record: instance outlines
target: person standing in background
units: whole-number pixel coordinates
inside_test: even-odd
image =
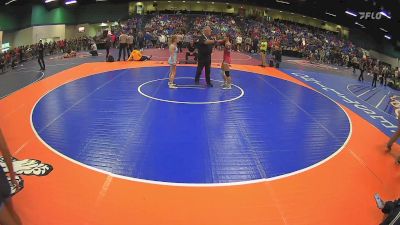
[[[119,38],[119,55],[118,60],[119,62],[121,58],[121,54],[123,51],[123,60],[125,61],[126,56],[126,52],[127,46],[128,36],[123,32],[121,32],[121,34]]]
[[[242,38],[240,34],[240,32],[236,38],[236,51],[240,52],[242,44],[243,39]]]
[[[163,49],[164,49],[166,44],[166,39],[167,39],[165,35],[163,33],[159,36],[160,48]]]
[[[252,50],[251,52],[256,54],[258,52],[259,44],[259,40],[257,36],[253,39],[252,43],[253,45]]]
[[[106,60],[109,58],[107,57],[111,54],[109,54],[112,43],[112,37],[109,33],[106,38],[106,45],[105,43],[106,51]]]
[[[141,32],[139,32],[138,35],[137,39],[138,43],[139,50],[142,51],[143,51],[144,45],[144,40],[145,42],[144,38],[144,34]]]
[[[42,71],[46,70],[45,69],[44,54],[44,46],[42,42],[42,40],[40,40],[38,46],[38,62]]]
[[[353,69],[353,73],[356,73],[356,69],[359,68],[358,60],[355,54],[352,58],[351,62]]]
[[[261,65],[262,67],[266,67],[266,56],[268,45],[268,43],[265,38],[261,41],[260,48],[261,62],[262,60]]]
[[[127,50],[128,56],[130,55],[133,50],[134,37],[133,37],[132,33],[130,33],[127,39]]]
[[[364,75],[363,77],[364,72],[366,69],[366,64],[365,60],[361,60],[360,65],[359,63],[360,74],[358,79],[359,81],[364,82]]]
[[[378,65],[377,64],[373,67],[372,71],[373,69],[372,73],[373,71],[373,76],[372,87],[376,87],[377,79],[378,79],[379,69]]]

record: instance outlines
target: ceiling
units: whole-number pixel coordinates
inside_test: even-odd
[[[230,3],[237,3],[245,5],[258,5],[293,12],[346,26],[355,29],[360,29],[364,30],[376,38],[382,39],[384,35],[392,36],[392,43],[396,45],[396,41],[400,41],[400,12],[400,0],[233,0],[235,1],[229,0]],[[357,17],[351,16],[345,13],[347,9],[357,14],[360,12],[372,12],[376,13],[384,10],[392,18],[390,19],[383,16],[379,20],[369,19],[360,19],[359,14]],[[11,0],[0,0],[0,9],[6,7],[14,5],[35,4],[40,3],[44,4],[44,0],[16,0],[7,6],[4,5]],[[78,0],[78,4],[83,4],[96,3],[96,0]],[[115,3],[132,2],[132,0],[106,0],[109,2]],[[56,0],[59,2],[66,1],[64,0]],[[335,17],[326,13],[336,15]],[[365,29],[360,26],[363,25]]]

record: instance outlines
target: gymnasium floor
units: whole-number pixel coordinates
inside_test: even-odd
[[[385,153],[385,144],[397,125],[395,116],[397,92],[385,87],[370,88],[370,77],[363,83],[357,81],[357,77],[350,69],[308,63],[303,60],[285,58],[280,69],[259,67],[256,59],[245,54],[235,52],[232,74],[235,86],[231,91],[223,91],[218,87],[221,82],[219,66],[220,52],[215,52],[212,73],[214,88],[193,85],[195,65],[179,65],[177,75],[178,90],[167,89],[168,65],[164,62],[166,54],[163,50],[151,50],[144,53],[153,55],[153,61],[102,63],[103,55],[96,58],[83,56],[75,59],[46,58],[47,70],[43,75],[37,71],[36,62],[29,62],[12,72],[0,75],[1,94],[6,97],[0,100],[0,113],[3,123],[3,130],[15,157],[17,172],[26,186],[13,198],[25,224],[36,225],[126,225],[130,224],[197,225],[262,225],[266,224],[287,225],[378,224],[382,216],[375,203],[373,194],[379,192],[384,200],[398,197],[399,167],[393,162],[400,149],[395,145],[392,155]],[[34,83],[21,89],[23,83]],[[8,91],[2,88],[8,83]]]

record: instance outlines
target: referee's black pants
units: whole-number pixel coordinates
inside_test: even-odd
[[[211,64],[211,58],[207,59],[200,59],[199,57],[198,62],[198,63],[195,80],[196,83],[199,82],[201,73],[204,67],[205,67],[205,71],[206,79],[207,84],[211,84],[210,74]]]
[[[41,70],[45,70],[45,67],[44,56],[39,54],[38,58],[38,62],[40,66]]]
[[[118,61],[120,61],[121,57],[121,53],[123,53],[123,58],[124,62],[125,60],[127,45],[126,43],[120,43],[119,46],[119,54]],[[129,54],[128,57],[129,59]]]
[[[374,74],[372,84],[373,87],[377,87],[376,86],[378,75],[377,74]]]

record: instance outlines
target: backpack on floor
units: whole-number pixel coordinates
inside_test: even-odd
[[[111,55],[108,56],[106,61],[109,62],[114,62],[115,61],[113,56]]]

